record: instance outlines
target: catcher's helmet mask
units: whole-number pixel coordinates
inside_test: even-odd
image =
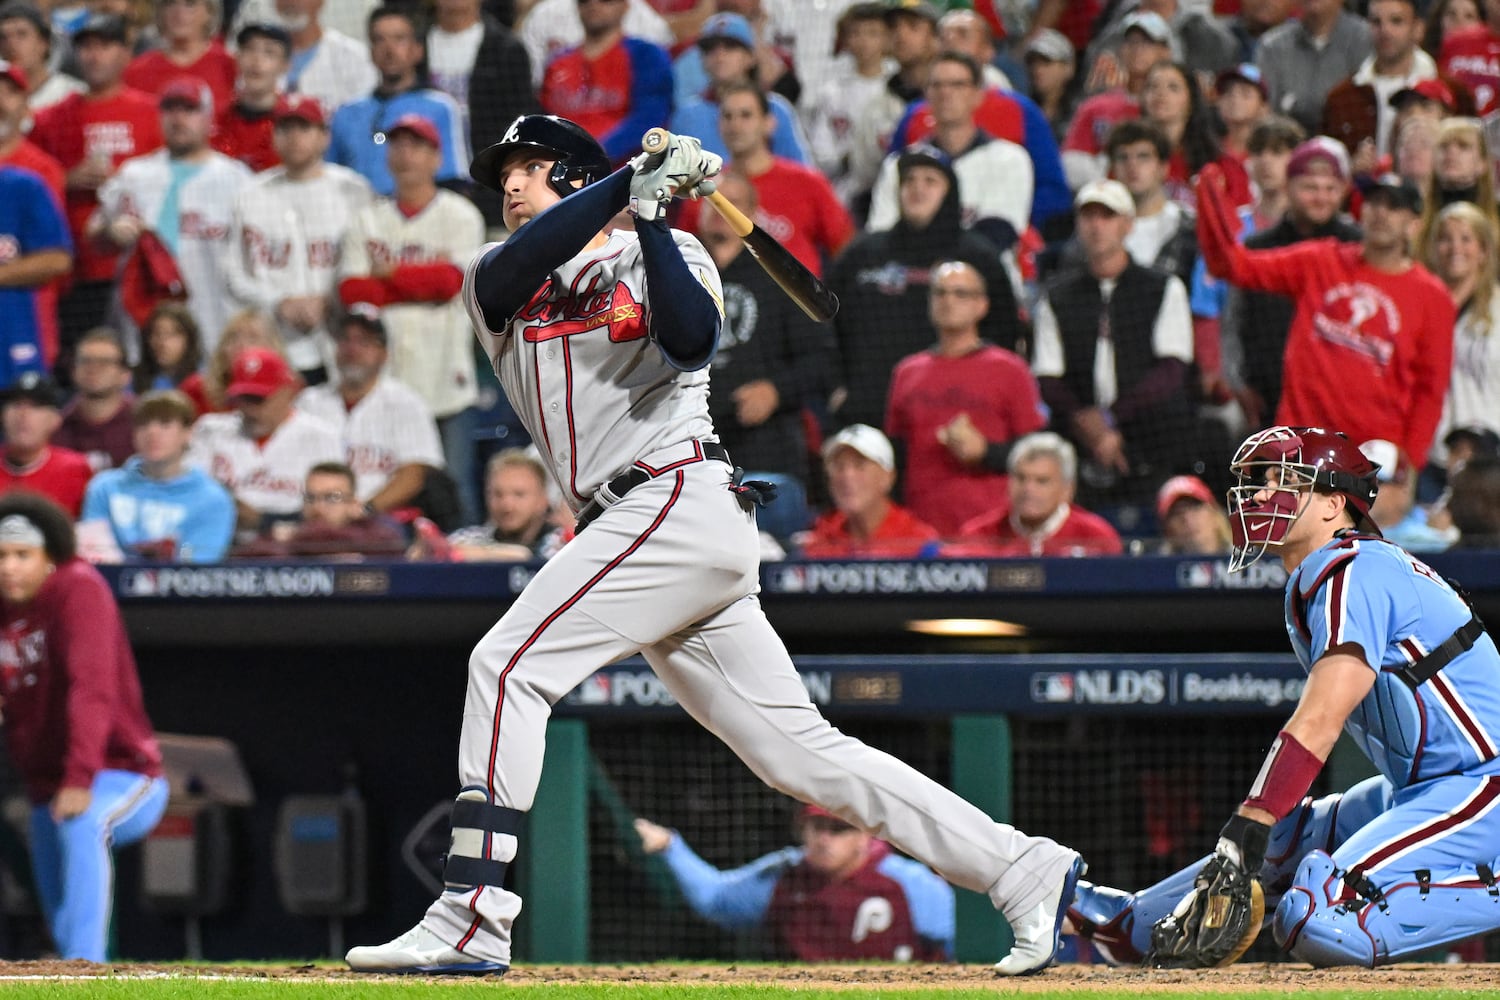
[[[1304,509],[1302,494],[1312,489],[1344,495],[1357,529],[1377,535],[1381,533],[1369,513],[1378,492],[1379,465],[1370,460],[1344,434],[1319,428],[1276,426],[1254,434],[1241,445],[1230,464],[1231,471],[1237,478],[1237,484],[1229,490],[1228,503],[1233,540],[1229,569],[1232,573],[1257,561],[1270,547],[1280,547]],[[1256,499],[1268,489],[1272,491],[1266,498]]]
[[[514,120],[500,141],[479,152],[471,163],[471,176],[486,188],[503,193],[503,179],[500,172],[506,161],[517,152],[532,152],[554,162],[548,177],[549,186],[563,198],[577,190],[575,180],[585,186],[604,178],[611,171],[611,164],[602,147],[584,128],[567,119],[550,115],[524,115]]]

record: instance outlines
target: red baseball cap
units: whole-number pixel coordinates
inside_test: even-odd
[[[29,87],[27,78],[22,68],[16,64],[0,59],[0,78],[8,79],[24,93],[28,91]]]
[[[1432,78],[1419,81],[1408,87],[1403,88],[1393,93],[1387,102],[1391,107],[1399,108],[1413,97],[1419,97],[1439,103],[1450,113],[1455,112],[1458,106],[1457,98],[1452,89],[1441,79]]]
[[[327,127],[327,119],[321,103],[317,98],[306,94],[289,94],[278,99],[273,112],[273,120],[277,123],[287,120],[298,120],[320,127]]]
[[[214,105],[212,92],[207,83],[196,77],[190,76],[181,76],[169,82],[159,95],[158,106],[164,108],[175,106],[192,108],[208,113],[212,112]]]
[[[399,132],[408,132],[436,148],[441,149],[442,144],[440,135],[434,123],[426,117],[416,113],[408,113],[402,115],[389,127],[385,130],[388,137],[392,137]]]
[[[1167,480],[1159,489],[1156,500],[1156,510],[1158,519],[1164,521],[1175,504],[1182,499],[1193,499],[1208,505],[1216,505],[1217,501],[1211,489],[1200,478],[1189,475],[1178,475]]]
[[[240,353],[232,363],[226,395],[231,398],[241,396],[262,399],[285,387],[296,385],[299,380],[281,354],[276,351],[265,348],[248,348]]]
[[[817,818],[830,820],[846,826],[854,826],[841,817],[822,807],[814,804],[805,804],[799,814],[798,821],[803,821],[808,819]]]

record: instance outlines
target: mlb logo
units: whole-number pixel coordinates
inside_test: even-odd
[[[805,572],[802,567],[794,566],[783,566],[775,577],[776,581],[775,590],[784,593],[799,593],[806,591],[806,581]]]
[[[1075,687],[1074,676],[1070,673],[1046,673],[1032,675],[1030,686],[1032,701],[1042,703],[1072,703],[1075,699]]]
[[[594,706],[610,704],[610,679],[607,673],[597,672],[588,678],[568,696],[567,701],[572,704]]]
[[[155,596],[158,592],[156,570],[138,570],[122,576],[120,588],[123,595],[134,597],[144,597]]]
[[[1181,563],[1177,569],[1177,582],[1179,587],[1197,589],[1213,588],[1215,577],[1214,564],[1210,562]]]

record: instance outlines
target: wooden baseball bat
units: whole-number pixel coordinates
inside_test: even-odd
[[[827,286],[787,249],[731,203],[724,195],[716,191],[705,197],[741,240],[746,248],[761,267],[812,320],[826,323],[835,316],[839,307],[838,298]],[[642,150],[649,154],[665,153],[671,134],[664,128],[653,128],[642,137]]]

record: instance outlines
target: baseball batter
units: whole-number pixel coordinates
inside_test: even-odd
[[[1321,429],[1280,426],[1258,432],[1242,444],[1231,467],[1241,483],[1230,491],[1235,551],[1229,567],[1235,571],[1274,549],[1287,569],[1285,624],[1295,655],[1309,676],[1298,706],[1275,740],[1249,794],[1224,827],[1213,856],[1133,895],[1081,882],[1070,919],[1111,961],[1134,962],[1144,954],[1160,966],[1199,967],[1228,964],[1250,947],[1268,915],[1277,943],[1295,959],[1321,966],[1390,964],[1500,927],[1500,848],[1500,653],[1465,597],[1423,562],[1381,537],[1370,516],[1379,470],[1346,436]],[[1348,733],[1379,773],[1344,792],[1314,799],[1306,794],[1342,730]]]
[[[502,192],[509,242],[485,246],[466,269],[463,297],[493,367],[580,522],[579,534],[548,563],[472,653],[459,757],[460,792],[454,808],[444,890],[415,928],[384,945],[352,948],[346,960],[360,972],[502,973],[511,963],[511,928],[522,900],[502,885],[540,778],[546,724],[553,704],[600,666],[640,652],[686,711],[733,749],[765,782],[805,802],[816,803],[929,865],[954,884],[987,894],[1011,924],[1017,944],[996,968],[1008,976],[1038,971],[1054,961],[1062,918],[1084,866],[1076,851],[1005,826],[900,761],[842,734],[819,715],[758,602],[757,491],[733,470],[707,415],[708,374],[723,316],[716,268],[697,240],[667,228],[662,215],[673,192],[690,192],[721,165],[693,139],[674,136],[657,164],[639,158],[612,174],[600,145],[571,121],[527,115],[473,162],[475,180]],[[635,233],[604,228],[627,205],[636,219]]]

